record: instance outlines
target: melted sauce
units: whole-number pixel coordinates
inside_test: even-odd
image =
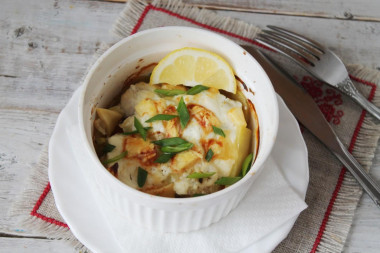
[[[137,71],[128,76],[124,82],[124,88],[128,88],[131,84],[136,83],[140,81],[146,80],[146,75],[147,74],[152,72],[150,71],[158,64],[156,63],[152,63],[143,67]],[[145,74],[143,73],[147,73]]]
[[[128,151],[127,158],[137,160],[139,164],[149,171],[155,166],[154,162],[160,154],[159,147],[149,142],[145,143],[138,134],[127,136],[123,142],[123,151]],[[206,134],[212,132],[212,125],[219,125],[213,119],[219,120],[213,112],[197,104],[188,104],[187,107],[190,114],[190,121],[193,117]],[[152,63],[140,68],[140,64],[136,69],[137,71],[126,78],[123,89],[115,98],[113,102],[119,103],[121,96],[129,87],[132,84],[142,81],[149,82],[149,74],[153,68],[158,64],[156,63]],[[183,129],[180,126],[179,118],[178,117],[168,121],[162,121],[166,131],[163,133],[159,131],[155,132],[148,132],[148,136],[165,136],[165,138],[180,136],[181,138]],[[212,147],[221,150],[225,144],[224,142],[214,139],[210,139],[200,138],[200,145],[193,145],[192,150],[201,154],[205,154]],[[256,155],[259,147],[259,127],[257,124],[258,121],[255,107],[250,99],[246,99],[246,103],[249,111],[250,117],[254,117],[255,126],[253,126],[254,135],[257,145],[254,145],[254,153]],[[164,109],[163,114],[177,115],[177,111],[175,106],[169,105]],[[118,176],[118,163],[106,169],[117,178]],[[237,76],[235,76],[236,80],[240,82],[245,91],[250,92],[255,95],[253,91]],[[157,112],[162,110],[162,105],[154,100],[154,104]],[[163,186],[152,186],[143,190],[145,192],[159,188]],[[139,147],[139,150],[132,151],[129,147]],[[173,166],[174,158],[169,161]],[[215,153],[213,158],[217,157],[219,153]],[[223,157],[227,155],[224,151],[225,154],[219,154]],[[160,195],[157,191],[153,195]],[[225,188],[225,186],[220,186],[219,189]],[[250,119],[246,118],[247,123]],[[172,196],[167,197],[174,197],[174,191]],[[141,58],[139,62],[144,61]],[[238,88],[241,89],[241,88],[238,84]]]
[[[191,118],[194,118],[202,128],[207,135],[209,133],[214,130],[212,130],[212,125],[218,125],[219,121],[214,113],[206,108],[200,105],[194,104],[188,104],[187,107]]]
[[[202,139],[199,141],[201,142],[201,146],[202,146],[205,153],[209,150],[209,148],[213,146],[213,145],[217,145],[221,148],[223,148],[223,142],[213,139],[206,140]],[[214,154],[213,158],[215,158],[219,155],[215,154]]]
[[[177,113],[176,108],[174,105],[170,105],[166,107],[164,111],[164,114],[171,114],[175,115]]]
[[[116,177],[118,177],[118,163],[113,164],[110,168],[107,169],[112,173],[110,174],[112,174]]]
[[[248,88],[246,84],[236,75],[235,76],[236,80],[240,82],[243,86],[246,91],[248,91]]]
[[[260,143],[259,128],[259,124],[256,124],[256,127],[252,130],[256,131],[252,134],[254,134],[255,140],[257,140],[256,150],[255,148],[254,153],[254,154],[257,154],[259,147]],[[247,99],[251,113],[251,116],[252,114],[254,118],[255,116],[255,122],[258,122],[257,114],[255,108],[255,107],[252,101],[248,99]],[[256,155],[254,156],[254,160],[256,159]]]
[[[142,165],[147,166],[151,166],[155,163],[154,162],[158,156],[158,152],[157,148],[153,144],[148,141],[145,141],[136,134],[136,135],[127,136],[123,141],[123,152],[128,150],[127,158],[132,159],[136,159]],[[131,149],[128,147],[138,147],[139,149],[140,150]]]

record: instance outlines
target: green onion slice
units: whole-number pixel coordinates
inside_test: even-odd
[[[188,142],[175,146],[163,146],[161,149],[162,152],[167,153],[178,153],[189,149],[192,148],[193,144]]]
[[[211,148],[207,151],[205,158],[208,163],[212,158],[214,154]]]
[[[250,153],[245,159],[243,162],[241,172],[242,170],[242,176],[245,176],[248,172],[250,169],[252,163],[253,157],[253,153]]]
[[[202,178],[206,178],[210,177],[216,173],[216,172],[205,173],[199,172],[195,172],[193,173],[188,175],[187,178],[193,178],[197,179]]]
[[[135,131],[125,132],[124,131],[123,135],[131,135],[139,133],[137,130],[133,130]],[[143,128],[147,131],[151,129],[153,127],[145,127]]]
[[[184,94],[187,92],[182,90],[176,89],[171,90],[161,89],[155,89],[154,92],[160,95],[167,96],[174,96],[182,94]]]
[[[138,185],[140,188],[143,187],[146,181],[148,173],[147,171],[140,167],[138,167],[138,177],[137,179]]]
[[[165,163],[169,161],[175,154],[166,153],[162,153],[154,162],[155,163]]]
[[[242,178],[240,177],[223,177],[219,179],[215,182],[215,184],[220,185],[231,185],[237,182]]]
[[[183,97],[182,96],[178,105],[177,110],[177,111],[179,115],[181,127],[184,129],[185,128],[187,124],[190,119],[190,115],[188,111],[185,103],[183,99]]]
[[[144,140],[146,140],[147,130],[146,131],[140,122],[135,116],[134,118],[134,125],[139,134],[142,136]]]
[[[104,146],[103,151],[105,153],[107,153],[112,151],[113,149],[114,151],[115,146],[111,144],[108,143]]]
[[[201,85],[197,85],[193,87],[186,92],[186,94],[191,95],[195,95],[205,90],[208,90],[209,88],[209,87]]]
[[[115,162],[123,158],[127,155],[127,151],[126,151],[122,152],[122,153],[118,155],[103,162],[103,164],[106,164],[104,165]]]
[[[225,137],[225,134],[223,130],[222,129],[215,126],[212,126],[213,130],[214,133],[222,136]]]
[[[152,143],[153,143],[160,146],[175,146],[183,144],[188,143],[187,141],[179,137],[170,137],[172,138],[160,139],[162,140],[152,141]]]
[[[163,120],[167,121],[172,119],[178,117],[178,115],[174,115],[162,114],[157,114],[146,121],[144,121],[148,123],[156,121]]]

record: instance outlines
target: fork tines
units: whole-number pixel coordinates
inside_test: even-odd
[[[314,66],[314,62],[320,60],[320,56],[325,53],[324,47],[317,42],[283,28],[278,27],[269,25],[268,28],[273,30],[263,30],[256,40],[266,46],[280,53],[289,57],[294,60],[298,63]]]

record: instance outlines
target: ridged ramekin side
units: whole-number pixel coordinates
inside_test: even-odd
[[[240,188],[239,191],[216,201],[211,201],[207,204],[202,203],[195,205],[184,210],[180,208],[180,204],[174,203],[167,203],[167,206],[161,208],[154,205],[155,200],[152,197],[152,205],[148,206],[140,202],[127,197],[120,192],[122,191],[116,191],[107,185],[102,179],[94,178],[93,180],[95,187],[93,187],[97,196],[103,199],[102,202],[111,206],[122,217],[134,224],[152,230],[162,232],[188,232],[198,230],[206,227],[220,220],[232,211],[242,199],[249,187],[250,186]],[[198,207],[203,204],[202,208]]]

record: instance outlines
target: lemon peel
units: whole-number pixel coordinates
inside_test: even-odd
[[[236,81],[233,69],[231,67],[227,61],[217,54],[207,50],[196,48],[186,47],[173,51],[160,60],[156,67],[154,68],[150,78],[150,84],[167,83],[173,85],[177,85],[181,84],[187,86],[193,87],[200,84],[206,86],[227,91],[236,94]]]

